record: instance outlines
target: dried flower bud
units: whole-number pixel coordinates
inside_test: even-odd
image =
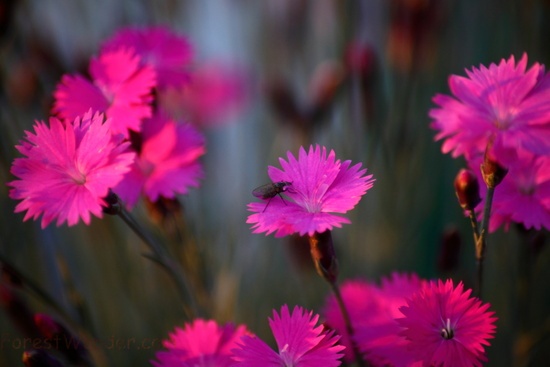
[[[460,205],[464,210],[473,210],[478,205],[481,200],[479,193],[479,184],[476,176],[471,170],[467,169],[461,169],[458,173],[454,181],[454,185],[456,194]]]

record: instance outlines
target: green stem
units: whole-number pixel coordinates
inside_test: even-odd
[[[183,300],[189,302],[188,307],[184,307],[185,312],[189,318],[193,318],[200,313],[199,312],[191,287],[184,276],[181,268],[178,263],[174,261],[167,251],[149,236],[131,215],[121,206],[117,214],[138,236],[150,249],[153,253],[153,255],[147,255],[146,257],[161,265],[165,269],[175,282]]]
[[[492,204],[495,187],[487,187],[487,191],[485,199],[484,209],[483,212],[482,227],[476,242],[477,277],[476,288],[476,296],[480,299],[482,294],[483,272],[484,262],[487,240],[487,236]]]

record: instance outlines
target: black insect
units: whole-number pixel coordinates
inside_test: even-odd
[[[271,200],[278,194],[286,205],[286,203],[281,195],[281,193],[285,192],[289,189],[292,184],[291,182],[279,181],[281,182],[270,183],[260,186],[253,190],[252,193],[255,197],[262,199],[269,199],[267,204],[263,211],[265,211]]]

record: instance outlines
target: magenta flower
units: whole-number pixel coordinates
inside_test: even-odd
[[[116,51],[122,49],[132,48],[141,58],[141,62],[154,68],[156,72],[158,85],[159,89],[165,89],[169,87],[174,87],[178,88],[186,85],[189,80],[189,69],[193,54],[192,46],[186,38],[172,32],[169,28],[159,26],[143,28],[131,27],[121,29],[102,45],[101,53]]]
[[[288,151],[288,162],[283,159],[279,158],[283,170],[270,166],[267,171],[273,183],[284,182],[291,183],[284,192],[290,199],[273,198],[268,201],[248,203],[248,210],[255,213],[248,217],[247,223],[253,224],[253,233],[275,233],[276,238],[295,233],[312,235],[316,232],[320,233],[350,222],[347,218],[331,213],[345,213],[353,208],[374,182],[371,175],[365,176],[366,169],[360,170],[361,163],[350,167],[351,161],[337,161],[334,151],[330,151],[328,155],[325,147],[320,148],[317,144],[315,148],[311,145],[307,154],[304,147],[300,147],[298,160]]]
[[[507,175],[495,190],[492,204],[489,231],[494,232],[503,225],[507,231],[511,223],[521,223],[526,229],[533,228],[539,230],[543,228],[550,229],[550,155],[537,156],[525,151],[517,151],[505,160],[505,165],[509,170]],[[484,199],[476,208],[478,214],[483,213]],[[482,184],[481,193],[483,199],[486,194],[486,187]],[[471,166],[479,167],[479,161],[474,161]],[[481,174],[478,167],[478,180],[482,182]]]
[[[33,133],[26,131],[26,140],[15,148],[26,157],[15,159],[10,172],[19,179],[9,183],[11,199],[22,200],[16,207],[15,212],[26,212],[24,220],[31,218],[35,220],[42,214],[42,229],[55,219],[58,226],[67,221],[69,226],[75,225],[81,218],[86,224],[90,224],[90,214],[102,218],[102,207],[105,203],[103,199],[108,194],[109,189],[117,185],[128,170],[135,157],[135,153],[127,152],[128,143],[117,144],[113,139],[110,130],[110,120],[103,122],[103,115],[98,113],[92,115],[91,110],[81,118],[77,117],[73,123],[62,124],[58,119],[51,117],[49,127],[43,122],[36,122]]]
[[[300,307],[296,306],[290,315],[288,306],[284,305],[281,309],[280,315],[274,310],[272,319],[268,320],[277,344],[278,353],[271,349],[265,342],[254,336],[243,336],[238,348],[233,350],[233,357],[236,362],[233,366],[252,367],[277,367],[284,366],[307,367],[328,367],[339,366],[341,362],[343,346],[337,344],[339,337],[332,331],[325,332],[322,325],[316,326],[319,316],[305,310]]]
[[[120,50],[100,54],[99,58],[91,60],[89,71],[93,81],[91,81],[80,75],[64,75],[55,90],[52,112],[56,114],[64,121],[71,121],[91,108],[97,111],[104,112],[108,118],[112,119],[111,126],[113,134],[123,134],[126,138],[129,134],[128,130],[140,131],[142,120],[152,115],[152,90],[156,82],[155,72],[150,66],[140,66],[140,58],[128,49],[118,49]]]
[[[524,149],[536,154],[550,154],[550,105],[548,101],[550,97],[550,76],[546,73],[543,65],[536,63],[527,71],[527,57],[525,53],[517,65],[513,56],[507,60],[502,60],[498,65],[492,64],[487,68],[481,65],[479,69],[466,70],[467,77],[452,75],[449,79],[449,85],[453,96],[437,94],[433,100],[439,107],[431,110],[429,114],[433,120],[431,127],[437,131],[436,140],[445,139],[441,149],[443,153],[451,152],[453,157],[464,155],[467,160],[483,154],[490,138],[494,137],[495,154],[498,159],[501,149]]]
[[[409,342],[409,351],[414,353],[418,361],[422,361],[425,365],[446,367],[447,366],[459,367],[482,366],[482,362],[487,361],[484,348],[489,345],[488,339],[494,338],[496,319],[493,312],[488,311],[490,304],[484,304],[478,299],[470,296],[471,290],[464,291],[462,282],[455,287],[450,279],[445,282],[438,280],[429,283],[407,301],[407,305],[399,308],[405,317],[396,320],[404,329],[401,333]]]
[[[139,152],[131,171],[126,174],[124,178],[114,190],[128,207],[133,207],[142,193],[150,200],[154,202],[161,197],[168,198],[174,198],[176,194],[186,194],[190,187],[197,187],[203,174],[202,166],[198,159],[205,153],[205,143],[203,135],[190,124],[179,123],[159,113],[152,118],[144,120],[141,136],[142,141]]]
[[[175,100],[190,121],[199,125],[208,127],[220,125],[228,121],[240,112],[248,99],[247,80],[242,70],[222,64],[218,62],[207,62],[195,69],[191,77],[189,86],[181,90],[180,98]]]
[[[415,274],[405,274],[393,273],[391,277],[382,279],[378,294],[375,298],[379,306],[379,312],[368,316],[368,322],[364,322],[360,328],[356,331],[356,338],[359,349],[364,353],[366,358],[373,364],[383,366],[387,365],[412,367],[415,363],[413,356],[407,349],[408,342],[404,337],[399,335],[401,328],[395,319],[402,316],[399,308],[405,305],[409,297],[422,288],[426,281],[421,279]]]
[[[170,335],[169,340],[163,340],[163,346],[168,350],[156,352],[156,361],[150,361],[155,367],[228,367],[232,365],[231,350],[235,348],[242,337],[250,334],[244,325],[236,327],[231,324],[227,324],[223,326],[218,325],[215,321],[209,320],[196,319],[191,323],[186,323],[183,329],[178,327]]]
[[[402,316],[398,308],[406,304],[406,299],[422,287],[425,282],[415,275],[393,273],[391,277],[382,279],[381,286],[377,286],[364,280],[354,280],[344,282],[341,287],[341,293],[350,317],[354,334],[354,340],[358,348],[371,365],[378,366],[390,365],[395,366],[407,366],[414,361],[411,354],[406,349],[407,342],[405,338],[399,335],[400,327],[395,318]],[[342,344],[346,346],[345,357],[346,362],[352,362],[354,358],[350,339],[340,309],[334,296],[330,296],[327,300],[324,312],[327,325],[336,330],[342,337]]]
[[[357,336],[357,332],[364,327],[368,327],[383,311],[380,303],[378,299],[378,290],[376,286],[364,280],[357,279],[343,282],[340,287],[340,291],[350,318],[355,336]],[[344,360],[349,363],[353,362],[355,358],[353,351],[352,341],[346,327],[342,313],[335,296],[331,295],[327,300],[323,311],[323,315],[328,326],[336,331],[341,337],[340,343],[346,347],[345,351]]]

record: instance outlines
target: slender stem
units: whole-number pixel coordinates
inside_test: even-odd
[[[310,246],[310,252],[318,274],[329,283],[334,293],[345,323],[347,333],[351,343],[354,356],[358,367],[367,367],[366,363],[362,358],[355,341],[353,337],[354,332],[349,314],[346,308],[337,282],[338,270],[338,262],[335,254],[331,232],[327,231],[321,233],[316,233],[308,238]]]
[[[487,240],[486,239],[488,231],[491,210],[493,198],[494,191],[495,187],[487,187],[487,191],[485,199],[485,203],[483,212],[482,227],[476,242],[477,275],[476,292],[477,297],[481,298],[482,291],[483,271],[485,253]]]
[[[354,356],[357,363],[358,367],[368,367],[368,363],[362,358],[357,346],[354,337],[353,339],[354,332],[353,328],[349,314],[345,305],[338,285],[336,281],[329,283],[333,292],[334,292],[335,296],[343,317],[347,332],[349,336],[353,351]]]
[[[479,236],[479,225],[475,211],[473,209],[469,211],[469,216],[473,232],[474,242],[474,244],[476,244]]]
[[[117,214],[143,241],[150,249],[153,253],[153,255],[147,255],[146,257],[156,262],[162,266],[174,280],[177,286],[183,300],[190,302],[189,307],[184,307],[188,317],[191,318],[195,317],[199,312],[191,287],[188,283],[179,264],[173,260],[166,250],[149,236],[131,215],[125,209],[121,207]]]

